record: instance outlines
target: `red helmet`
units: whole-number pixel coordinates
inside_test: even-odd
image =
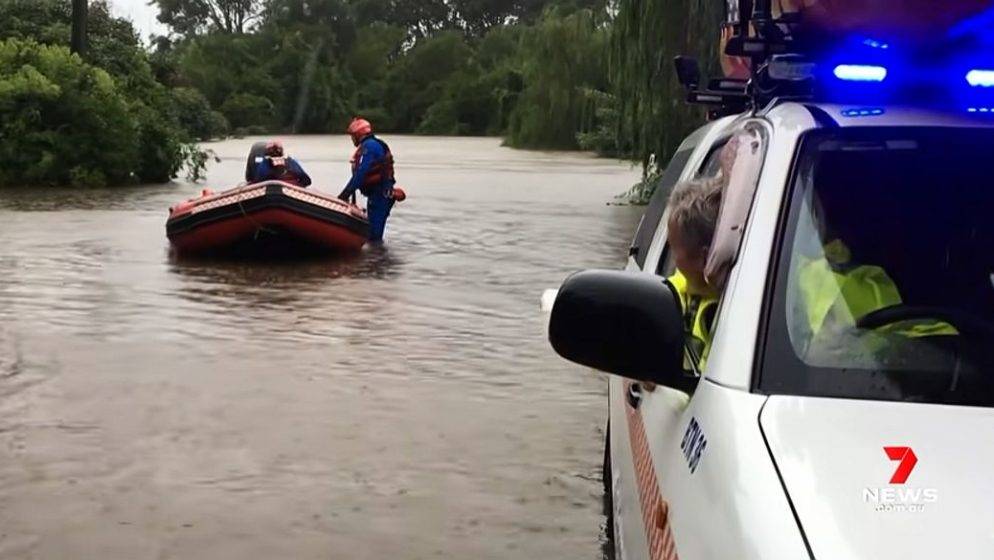
[[[271,157],[282,157],[284,154],[284,149],[281,141],[277,140],[272,140],[267,142],[265,151],[265,155]]]
[[[360,117],[355,117],[348,126],[347,131],[352,138],[353,141],[356,145],[364,137],[372,134],[373,130],[370,122]]]

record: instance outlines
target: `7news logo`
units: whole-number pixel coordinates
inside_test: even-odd
[[[934,488],[921,488],[904,486],[918,463],[918,458],[911,447],[901,446],[885,446],[883,450],[889,460],[898,462],[895,470],[889,481],[890,486],[877,488],[871,487],[863,488],[862,495],[863,501],[874,506],[875,511],[890,512],[924,512],[926,504],[935,503],[938,499],[938,490]]]

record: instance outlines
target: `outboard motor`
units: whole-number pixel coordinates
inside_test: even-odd
[[[246,165],[245,178],[246,182],[251,183],[255,182],[256,178],[256,170],[258,166],[264,159],[266,150],[267,142],[261,141],[253,144],[248,155]]]

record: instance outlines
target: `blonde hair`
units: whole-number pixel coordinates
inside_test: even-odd
[[[720,209],[722,193],[724,183],[718,178],[703,179],[686,181],[678,184],[671,193],[668,201],[669,223],[677,226],[685,239],[703,249],[710,248],[715,231]]]

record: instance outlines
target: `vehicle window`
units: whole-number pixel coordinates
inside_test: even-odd
[[[704,178],[717,177],[721,172],[721,156],[723,148],[727,145],[729,138],[724,138],[717,143],[712,147],[700,168],[694,178]]]
[[[738,185],[747,185],[751,189],[748,195],[750,200],[759,179],[761,167],[756,165],[743,165],[735,167],[740,157],[746,160],[762,160],[765,154],[767,140],[762,129],[749,124],[735,134],[735,136],[753,138],[757,143],[757,148],[750,152],[735,152],[730,155],[725,149],[731,137],[727,137],[720,140],[710,150],[694,179],[715,178],[722,174],[722,154],[727,158],[724,167],[744,174],[737,177],[734,183]],[[668,277],[676,271],[675,262],[667,245],[656,271],[657,274]],[[725,207],[722,212],[724,218]]]
[[[660,179],[652,196],[634,237],[630,251],[639,266],[643,267],[653,238],[665,209],[667,200],[673,187],[679,179],[696,145],[681,146],[671,159]]]
[[[752,125],[747,125],[713,147],[696,179],[717,181],[723,191],[721,207],[716,226],[715,236],[711,243],[713,253],[716,246],[726,248],[720,255],[726,259],[715,268],[719,273],[713,283],[711,276],[707,274],[708,283],[717,289],[711,296],[703,297],[693,293],[684,271],[678,271],[674,254],[668,242],[657,272],[671,281],[681,295],[681,300],[685,307],[685,321],[693,338],[700,338],[697,349],[688,348],[687,368],[702,371],[716,326],[718,305],[724,286],[725,274],[737,249],[737,245],[759,176],[762,158],[765,153],[765,136]],[[710,254],[707,262],[710,269],[712,259]],[[689,286],[683,292],[679,286]]]
[[[729,175],[724,180],[725,186],[720,215],[710,250],[705,274],[710,284],[723,288],[732,267],[737,259],[749,215],[762,172],[768,141],[765,128],[757,123],[748,123],[733,136],[722,148],[716,158],[719,175]]]
[[[985,163],[994,155],[994,132],[988,130],[906,129],[847,129],[812,133],[804,140],[797,166],[772,297],[768,340],[761,372],[760,389],[768,392],[994,406],[994,219],[994,185]]]

